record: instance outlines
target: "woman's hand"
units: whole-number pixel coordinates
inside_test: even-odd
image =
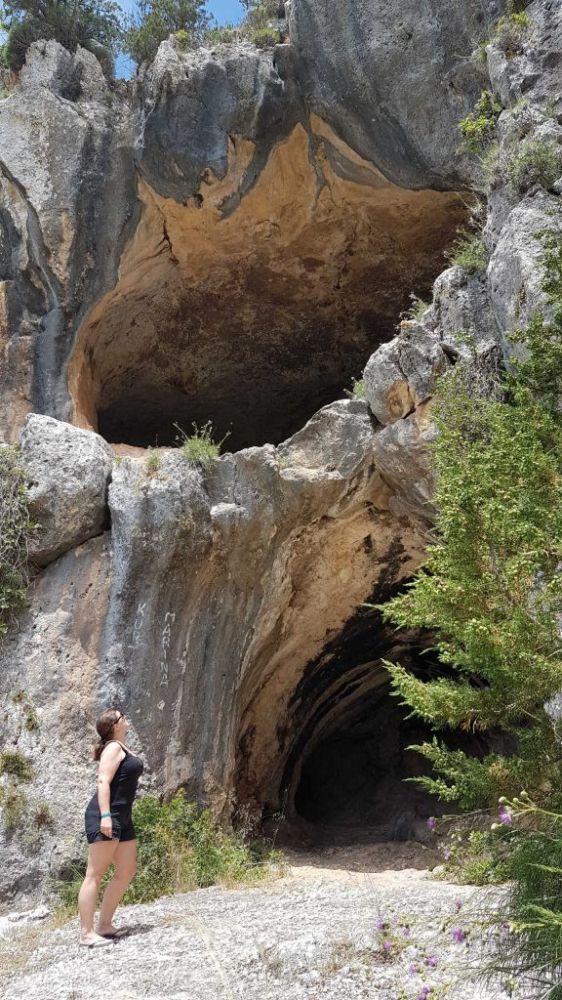
[[[105,817],[100,820],[100,831],[105,837],[111,838],[112,834],[112,821],[111,817]]]

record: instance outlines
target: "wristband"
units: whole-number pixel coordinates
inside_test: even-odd
[[[100,814],[100,818],[111,818],[111,813],[109,812],[105,812]]]

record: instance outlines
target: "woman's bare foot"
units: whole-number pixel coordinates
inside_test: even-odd
[[[90,947],[99,947],[113,943],[110,938],[106,938],[95,932],[92,931],[86,934],[81,934],[79,942],[81,946]]]
[[[116,927],[111,923],[107,928],[100,925],[98,925],[97,930],[97,934],[102,936],[107,939],[108,938],[117,938],[125,936],[127,934],[127,930],[122,928],[121,929]]]

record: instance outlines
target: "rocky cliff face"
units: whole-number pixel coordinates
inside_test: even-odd
[[[265,53],[244,44],[182,54],[168,41],[142,82],[109,89],[93,56],[80,50],[73,57],[52,43],[34,45],[16,88],[0,104],[0,335],[4,370],[0,406],[2,436],[20,442],[40,530],[30,553],[37,568],[29,611],[21,615],[0,649],[5,743],[26,753],[34,766],[27,807],[49,800],[56,830],[27,846],[18,830],[4,832],[3,896],[30,888],[77,850],[81,813],[93,782],[84,735],[100,707],[116,700],[129,713],[149,766],[147,783],[166,793],[182,786],[227,818],[244,811],[261,820],[283,811],[289,819],[336,821],[317,792],[327,772],[345,822],[377,822],[379,835],[409,835],[423,814],[424,800],[402,797],[400,778],[417,765],[403,752],[411,734],[389,701],[381,657],[415,660],[423,637],[387,631],[363,603],[381,601],[420,565],[431,511],[431,483],[425,460],[434,377],[459,357],[458,330],[473,334],[479,352],[502,351],[507,332],[541,306],[539,248],[532,232],[559,226],[559,184],[513,184],[508,162],[514,142],[562,141],[557,74],[562,56],[562,14],[553,0],[535,0],[520,51],[505,54],[498,39],[486,46],[486,66],[472,55],[502,5],[476,0],[452,12],[442,0],[369,3],[293,0],[289,10],[290,42]],[[484,233],[490,264],[477,274],[452,266],[435,280],[432,306],[392,334],[410,292],[427,293],[480,177],[477,164],[458,148],[458,121],[469,112],[486,81],[505,108],[499,119],[500,144]],[[173,444],[175,427],[212,419],[230,451],[207,467],[190,464]],[[341,400],[342,387],[365,367],[366,400]],[[25,727],[26,702],[37,710],[39,729]]]

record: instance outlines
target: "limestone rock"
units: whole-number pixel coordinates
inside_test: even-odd
[[[466,180],[471,165],[459,150],[457,124],[471,109],[486,79],[470,55],[506,6],[503,0],[473,0],[469,3],[446,5],[446,17],[442,0],[429,0],[421,10],[418,0],[386,0],[375,4],[362,0],[295,0],[289,6],[290,37],[296,52],[296,69],[309,106],[332,126],[335,132],[352,148],[379,167],[386,176],[407,187],[453,187]],[[428,113],[437,106],[441,110],[428,126]]]
[[[112,450],[100,436],[45,416],[32,414],[27,417],[21,441],[21,453],[22,463],[29,477],[29,496],[33,517],[41,526],[30,542],[30,559],[40,565],[44,565],[90,538],[103,532],[107,519],[107,490],[112,464]]]
[[[400,335],[378,349],[371,357],[364,371],[364,377],[366,398],[372,411],[381,424],[386,425],[406,416],[431,395],[434,389],[436,377],[446,371],[450,364],[450,360],[436,337],[425,329],[420,322],[402,322]]]

